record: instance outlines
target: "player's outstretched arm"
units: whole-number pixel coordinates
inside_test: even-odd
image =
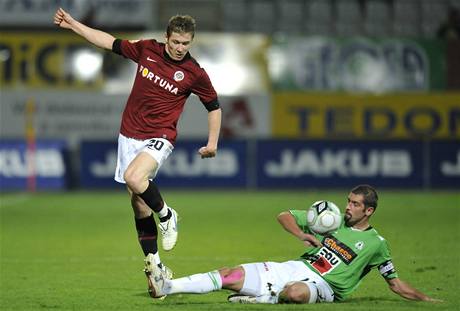
[[[55,24],[62,28],[69,29],[73,31],[79,35],[83,37],[91,43],[98,47],[106,49],[111,50],[115,38],[111,35],[105,32],[95,29],[89,27],[85,25],[74,19],[71,15],[61,8],[59,8],[56,12],[54,16],[54,24]]]
[[[217,153],[217,148],[221,124],[222,113],[220,107],[219,109],[213,110],[208,113],[208,141],[206,146],[202,147],[198,151],[202,158],[208,158],[215,157]]]
[[[395,293],[406,299],[423,301],[434,302],[441,302],[442,300],[432,298],[424,294],[411,286],[407,283],[403,281],[398,278],[394,278],[392,279],[388,279],[387,282],[388,283],[391,290]]]
[[[281,225],[285,230],[298,238],[303,241],[305,246],[317,246],[315,247],[321,246],[321,242],[312,235],[304,232],[302,230],[297,224],[294,217],[288,212],[281,212],[277,217],[277,219]]]

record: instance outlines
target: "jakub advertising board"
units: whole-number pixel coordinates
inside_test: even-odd
[[[21,190],[63,190],[67,188],[67,183],[69,175],[67,153],[67,147],[65,142],[56,140],[40,140],[31,145],[21,140],[2,140],[0,143],[0,191]]]
[[[206,141],[196,140],[181,140],[176,145],[173,152],[163,165],[155,178],[162,187],[182,187],[186,188],[213,187],[246,187],[247,183],[247,143],[243,141],[226,141],[219,144],[218,157],[203,160],[198,153],[198,148],[205,145]],[[82,188],[112,188],[121,186],[114,179],[117,157],[117,144],[113,141],[83,141],[81,147],[80,180]]]
[[[257,186],[261,188],[318,188],[347,187],[351,184],[369,183],[378,187],[413,188],[421,187],[427,182],[425,178],[423,146],[422,142],[400,141],[369,141],[364,144],[360,141],[332,140],[325,141],[319,140],[263,140],[257,142]]]

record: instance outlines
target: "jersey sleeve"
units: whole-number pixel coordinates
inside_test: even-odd
[[[217,101],[217,94],[211,82],[209,77],[203,69],[201,74],[194,85],[191,91],[200,98],[200,101],[205,105],[212,103],[216,101]]]
[[[398,277],[396,270],[393,263],[388,245],[386,240],[379,236],[381,240],[379,251],[376,254],[371,260],[370,265],[377,266],[380,274],[386,279],[390,279]]]
[[[294,218],[297,224],[301,229],[302,231],[306,233],[310,233],[310,231],[307,224],[307,214],[305,210],[289,210],[289,212]]]
[[[125,57],[130,59],[137,63],[140,57],[145,44],[145,40],[121,40],[121,54]]]

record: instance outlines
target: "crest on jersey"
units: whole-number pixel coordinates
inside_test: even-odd
[[[362,250],[364,246],[364,242],[362,241],[360,241],[355,244],[355,248],[358,250]]]
[[[177,82],[182,81],[184,78],[184,73],[181,71],[176,71],[174,74],[174,80]]]

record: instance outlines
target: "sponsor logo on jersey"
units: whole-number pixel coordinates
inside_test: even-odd
[[[340,264],[340,258],[339,258],[332,252],[325,247],[322,247],[319,252],[318,255],[310,256],[306,259],[309,261],[313,268],[314,268],[322,275],[326,274],[333,270],[334,268]]]
[[[173,77],[176,82],[182,81],[183,80],[185,76],[183,72],[181,71],[177,71],[174,73],[174,77]]]
[[[337,266],[342,262],[348,265],[357,257],[357,254],[355,253],[348,247],[336,239],[332,237],[325,237],[323,241],[323,246],[316,255],[307,255],[301,256],[309,261],[313,268],[315,268],[322,276],[330,272]]]
[[[349,265],[357,256],[357,254],[350,248],[333,237],[325,237],[323,241],[323,245],[340,258],[345,264]]]
[[[141,65],[140,64],[138,73],[140,73],[142,77],[148,79],[157,85],[173,94],[177,95],[178,91],[178,88],[165,79],[155,74],[147,68]]]

